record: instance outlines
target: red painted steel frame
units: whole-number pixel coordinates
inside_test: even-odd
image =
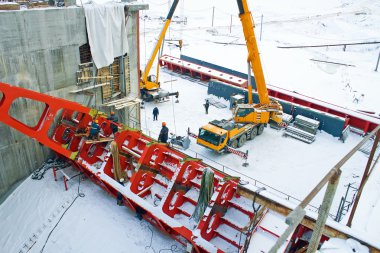
[[[358,111],[357,112],[313,98],[298,93],[295,95],[290,95],[294,92],[271,85],[268,85],[268,94],[273,97],[297,104],[342,117],[348,119],[347,124],[357,128],[361,129],[366,133],[375,129],[378,124],[379,118],[374,116],[366,115]],[[163,55],[159,61],[160,65],[166,67],[172,71],[178,71],[183,74],[188,73],[193,77],[198,77],[204,81],[210,80],[211,78],[219,80],[217,76],[212,75],[208,75],[204,73],[197,72],[195,67],[191,69],[187,67],[189,62],[193,66],[198,66],[203,69],[208,68],[167,55]],[[246,84],[242,85],[233,81],[227,81],[228,84],[240,87],[246,89]],[[175,59],[176,63],[171,60]],[[220,80],[226,82],[225,80],[221,79]],[[275,88],[270,88],[271,86]],[[209,68],[207,69],[214,70]]]
[[[243,197],[237,194],[237,179],[227,179],[226,174],[211,168],[200,160],[188,157],[184,154],[152,139],[139,131],[125,128],[117,133],[114,138],[119,150],[119,158],[122,175],[127,183],[123,186],[115,180],[112,155],[108,143],[100,143],[86,144],[86,137],[78,134],[89,125],[94,115],[98,119],[104,136],[110,135],[110,122],[103,116],[99,116],[93,111],[79,104],[17,87],[13,87],[6,84],[0,83],[0,89],[2,96],[0,103],[0,121],[35,139],[56,151],[57,155],[71,159],[70,163],[81,172],[115,198],[119,191],[123,197],[124,204],[161,230],[182,244],[188,243],[192,245],[194,252],[224,252],[222,248],[228,245],[228,250],[233,249],[237,252],[243,249],[244,241],[250,234],[247,229],[248,225],[254,218],[254,213],[250,203],[247,207],[241,204]],[[20,97],[27,98],[44,103],[46,107],[35,127],[28,126],[8,115],[9,109],[15,99]],[[199,223],[195,222],[191,218],[198,201],[203,173],[207,167],[214,171],[213,194]],[[50,127],[54,133],[50,139],[47,135]],[[66,191],[67,189],[67,179],[63,176]],[[248,224],[241,224],[241,220],[247,220]],[[220,245],[219,240],[224,240],[224,246]],[[58,120],[53,122],[54,116],[58,116]],[[56,181],[55,169],[53,169],[54,176]],[[232,215],[226,216],[231,210]]]
[[[61,110],[65,109],[69,112],[78,112],[84,114],[84,119],[82,119],[81,124],[87,124],[92,118],[90,115],[91,109],[83,106],[77,103],[57,98],[47,95],[2,83],[0,83],[0,92],[3,94],[0,102],[0,121],[19,131],[45,145],[49,147],[58,153],[70,159],[76,155],[71,151],[64,148],[61,143],[48,137],[48,132],[52,124],[55,117],[59,112]],[[36,126],[28,126],[17,120],[9,114],[10,109],[14,101],[19,98],[24,98],[29,99],[43,103],[45,106],[44,110]]]
[[[181,153],[172,149],[165,144],[159,143],[138,131],[133,129],[123,130],[115,134],[115,140],[120,152],[119,158],[122,171],[129,182],[126,186],[122,186],[114,179],[112,155],[106,142],[100,143],[86,144],[86,137],[79,134],[88,127],[93,118],[97,116],[96,112],[79,104],[21,88],[0,83],[1,98],[0,105],[0,121],[51,148],[60,156],[72,159],[71,164],[111,195],[116,196],[118,192],[122,193],[125,205],[141,214],[148,221],[153,224],[179,242],[192,244],[194,252],[223,252],[219,247],[211,242],[213,235],[218,234],[217,229],[219,223],[213,222],[211,229],[207,227],[210,217],[215,213],[222,214],[212,208],[206,212],[198,226],[201,234],[194,234],[194,230],[190,229],[181,221],[174,218],[184,214],[189,221],[192,213],[182,206],[186,204],[195,207],[197,203],[197,197],[187,195],[191,190],[199,195],[201,178],[204,170],[207,166],[199,160],[192,159]],[[45,108],[38,121],[37,125],[33,127],[26,125],[9,115],[11,105],[17,98],[26,98],[45,104]],[[236,194],[236,182],[223,180],[225,175],[215,170],[214,189],[216,200],[208,202],[208,206],[221,205],[226,212],[229,207],[229,202],[233,197],[238,198]],[[102,134],[106,136],[110,134],[110,122],[103,116],[98,116],[99,124],[102,130]],[[242,247],[231,239],[225,238],[226,242],[237,249]],[[163,201],[162,209],[157,210],[156,203]],[[249,212],[246,219],[252,219],[253,213]],[[48,130],[53,130],[53,135],[48,137]],[[65,188],[67,189],[67,183],[64,177]],[[154,188],[163,190],[154,192]],[[228,195],[224,189],[229,188]],[[208,228],[207,235],[203,232]]]

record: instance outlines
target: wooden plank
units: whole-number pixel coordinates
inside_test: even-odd
[[[113,76],[95,76],[93,77],[80,77],[77,79],[98,79],[101,78],[99,79],[104,78],[108,78],[112,79],[115,77]],[[84,73],[83,71],[82,73]]]
[[[142,101],[129,101],[129,102],[122,104],[115,105],[115,109],[119,110],[120,109],[125,108],[123,107],[133,106],[140,103]]]
[[[104,106],[108,106],[108,107],[116,105],[122,103],[124,103],[130,101],[126,98],[121,98],[123,99],[114,100],[103,104]]]
[[[133,101],[136,102],[140,102],[143,100],[136,98],[121,98],[123,99],[114,100],[110,102],[105,103],[102,105],[107,106],[113,106],[119,104]]]
[[[88,136],[88,133],[77,133],[79,134],[75,134],[74,136],[79,137]]]
[[[105,86],[106,85],[110,83],[102,83],[100,84],[94,85],[79,89],[70,91],[69,93],[76,93],[92,89],[99,87]]]
[[[99,143],[112,141],[115,139],[111,138],[101,138],[98,140],[88,140],[87,139],[86,144]]]

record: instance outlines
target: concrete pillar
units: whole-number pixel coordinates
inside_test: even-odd
[[[127,97],[134,98],[139,98],[140,94],[140,64],[139,57],[140,59],[139,34],[139,10],[144,10],[148,9],[148,4],[130,5],[127,4],[128,10],[127,24],[128,26],[128,41],[129,47],[128,54],[129,58],[130,74],[130,91],[129,93],[125,90]],[[132,106],[134,107],[124,109],[125,121],[127,122],[122,122],[130,127],[134,128],[141,129],[140,108],[139,106]],[[131,2],[133,1],[127,0],[123,0],[123,2]]]

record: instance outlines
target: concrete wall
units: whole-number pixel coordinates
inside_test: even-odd
[[[83,8],[68,8],[34,9],[31,10],[0,12],[0,82],[2,82],[77,102],[87,106],[100,108],[101,101],[100,88],[95,91],[96,96],[80,94],[71,95],[69,91],[76,89],[76,72],[80,63],[79,52],[79,47],[87,42],[85,18]],[[14,184],[27,176],[45,160],[50,151],[32,139],[0,123],[0,199]],[[139,96],[139,30],[138,26],[140,10],[148,9],[148,4],[126,3],[134,1],[125,1],[129,11],[128,32],[129,49],[128,54],[130,62],[130,81],[129,85],[130,93],[125,92],[127,96],[135,98]],[[20,100],[10,110],[13,117],[29,125],[37,120],[42,106],[37,103],[31,103]],[[139,127],[140,117],[140,108],[137,106],[120,112],[126,124],[132,127]]]
[[[88,98],[83,95],[71,95],[67,92],[75,88],[75,76],[79,62],[79,46],[87,42],[84,13],[82,8],[54,8],[52,9],[39,9],[19,11],[0,12],[0,81],[6,83],[82,103],[88,103]],[[28,175],[44,161],[49,153],[49,150],[30,138],[0,123],[0,196],[6,193],[11,186]],[[16,118],[20,118],[27,123],[32,123],[37,116],[39,107],[35,104],[20,101],[10,109]],[[28,107],[28,114],[26,114],[26,107]]]

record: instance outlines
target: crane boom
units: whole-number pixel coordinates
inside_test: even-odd
[[[167,16],[165,23],[162,29],[157,42],[154,48],[153,49],[152,53],[146,66],[143,75],[142,73],[140,88],[143,88],[149,90],[159,89],[158,81],[154,82],[152,82],[148,81],[148,77],[154,61],[157,55],[162,44],[167,30],[171,22],[172,17],[176,8],[178,4],[179,0],[174,0],[174,1]]]
[[[256,41],[254,30],[254,23],[252,18],[251,13],[248,8],[247,1],[245,0],[237,0],[239,11],[239,15],[242,25],[247,47],[248,52],[248,56],[247,60],[250,64],[253,71],[259,98],[261,104],[267,104],[270,102],[264,76],[258,48]],[[252,86],[248,86],[248,104],[252,104]]]

